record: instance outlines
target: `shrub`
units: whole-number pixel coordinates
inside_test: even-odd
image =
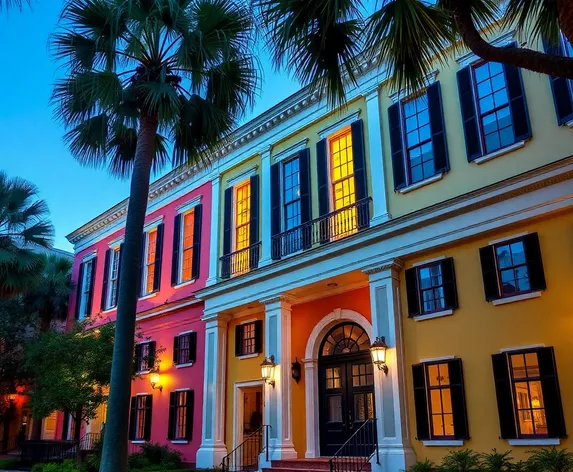
[[[548,449],[545,448],[532,451],[528,462],[535,471],[542,472],[569,472],[573,470],[573,453],[567,452],[567,449],[557,449],[555,446]]]
[[[20,461],[16,459],[0,459],[0,470],[5,469],[15,469],[19,468],[20,464]]]
[[[507,451],[503,453],[498,452],[494,448],[491,453],[487,453],[483,454],[481,458],[482,464],[482,468],[484,472],[514,472],[514,466],[512,463],[511,451]]]
[[[417,462],[408,469],[408,472],[432,472],[436,470],[436,467],[434,463],[428,459],[425,459],[425,460]]]
[[[77,464],[75,460],[65,460],[64,462],[58,463],[37,464],[32,468],[32,472],[78,472]]]
[[[464,449],[457,451],[451,451],[445,456],[439,469],[444,472],[479,472],[481,468],[480,459],[480,455],[477,453],[469,449]]]
[[[182,454],[178,451],[172,450],[167,446],[163,446],[158,443],[150,444],[141,445],[141,451],[133,454],[129,456],[129,468],[132,470],[140,469],[155,470],[173,470],[180,469],[182,460],[181,458]],[[157,467],[153,468],[153,466],[159,466],[162,468],[158,469]]]

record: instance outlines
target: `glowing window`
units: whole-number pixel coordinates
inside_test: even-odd
[[[155,229],[149,232],[147,237],[146,262],[144,294],[149,294],[153,292],[154,288],[154,280],[156,267],[155,266],[156,256],[157,234],[157,230]]]
[[[352,136],[350,130],[331,139],[330,138],[331,179],[334,210],[340,210],[352,205],[356,202],[352,140]],[[356,208],[350,208],[337,213],[333,220],[331,229],[333,237],[344,236],[356,231],[357,227],[356,214]]]
[[[195,210],[193,209],[183,215],[183,225],[182,232],[183,230],[182,245],[182,263],[181,282],[191,281],[192,277],[193,256],[194,228]]]
[[[441,363],[437,364],[426,364],[426,373],[431,429],[432,438],[451,438],[455,437],[449,372],[448,363]]]
[[[236,198],[235,217],[235,251],[240,251],[249,247],[250,243],[250,221],[251,189],[250,182],[248,179],[246,182],[238,185],[235,191]],[[248,271],[249,267],[249,251],[243,251],[237,255],[235,262],[235,268],[234,273],[239,274]]]

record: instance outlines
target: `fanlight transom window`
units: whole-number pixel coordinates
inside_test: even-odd
[[[353,323],[344,323],[333,328],[326,336],[321,346],[320,355],[325,356],[337,355],[351,353],[356,353],[362,351],[367,351],[370,347],[370,340],[363,328]]]

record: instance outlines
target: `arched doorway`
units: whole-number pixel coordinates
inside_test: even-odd
[[[354,322],[343,322],[330,329],[324,337],[320,346],[318,364],[320,436],[320,452],[322,456],[333,456],[338,450],[367,419],[375,418],[374,391],[374,370],[369,351],[370,343],[369,336],[363,328]]]

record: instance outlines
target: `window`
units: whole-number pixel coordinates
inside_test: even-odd
[[[138,373],[142,373],[150,371],[154,367],[155,361],[155,357],[156,343],[152,341],[141,343],[142,344],[137,344],[135,348],[136,354],[135,358],[136,366],[136,370]]]
[[[408,297],[408,304],[409,316],[414,317],[421,315],[428,315],[454,309],[458,306],[453,258],[445,258],[440,260],[421,265],[407,270],[405,274],[406,278],[406,285]]]
[[[120,246],[111,249],[110,254],[108,278],[107,295],[106,309],[114,308],[117,304],[118,290],[119,281],[120,253]]]
[[[194,396],[193,390],[180,390],[170,393],[169,423],[168,428],[168,439],[175,441],[185,441],[190,440],[192,435]]]
[[[418,364],[412,367],[414,386],[417,432],[417,440],[440,440],[465,439],[469,438],[463,379],[462,364],[460,358],[442,361]]]
[[[74,419],[71,413],[64,413],[64,420],[62,434],[62,440],[73,440],[75,437],[75,430],[76,424]]]
[[[262,352],[262,338],[263,334],[262,327],[262,320],[257,320],[252,322],[247,322],[236,326],[235,346],[236,356],[238,357],[258,354]]]
[[[182,333],[174,338],[174,347],[173,362],[177,365],[186,365],[195,362],[196,358],[196,348],[197,332],[190,332],[188,333]]]
[[[436,171],[435,169],[430,122],[429,108],[427,94],[424,94],[404,102],[402,106],[403,114],[407,159],[409,174],[409,183],[413,184],[424,180],[435,175]]]
[[[544,290],[546,286],[538,236],[536,232],[525,236],[493,244],[480,249],[480,254],[486,299],[490,301],[536,291]]]
[[[155,264],[156,257],[157,241],[157,230],[152,230],[148,233],[147,238],[146,257],[145,266],[144,289],[143,294],[151,294],[154,290]]]
[[[355,191],[352,137],[350,129],[342,134],[331,139],[330,140],[331,174],[331,183],[333,190],[333,206],[335,211],[342,209],[355,203]],[[352,232],[356,229],[355,220],[356,212],[355,208],[351,208],[337,215],[334,222],[334,234],[339,235],[342,233]]]
[[[250,223],[251,187],[249,180],[237,186],[236,191],[235,226],[235,251],[240,251],[250,246]],[[249,268],[249,251],[243,251],[237,255],[236,263],[236,274],[247,272]]]
[[[143,232],[142,249],[142,256],[140,270],[140,296],[145,296],[159,291],[161,278],[161,269],[163,242],[164,225],[161,223],[156,226]]]
[[[481,132],[486,154],[494,152],[515,142],[515,136],[512,121],[507,86],[503,67],[501,63],[488,62],[474,67],[474,76]]]
[[[94,278],[97,258],[93,256],[92,258],[80,264],[78,280],[78,289],[76,303],[76,318],[81,320],[90,315],[93,296],[94,281],[95,277]]]
[[[301,200],[299,166],[299,159],[295,158],[284,163],[283,172],[283,192],[284,222],[285,226],[284,230],[289,230],[300,226],[301,222]]]
[[[152,412],[152,395],[148,395],[138,395],[131,398],[131,411],[129,431],[130,440],[135,441],[146,441],[150,440]]]
[[[193,255],[195,216],[195,210],[193,209],[183,215],[183,225],[182,232],[183,230],[182,244],[182,265],[181,282],[191,281],[193,277]]]
[[[493,355],[492,359],[502,438],[508,439],[551,438],[564,437],[566,434],[554,351],[552,347],[541,347],[516,351],[511,351]]]

